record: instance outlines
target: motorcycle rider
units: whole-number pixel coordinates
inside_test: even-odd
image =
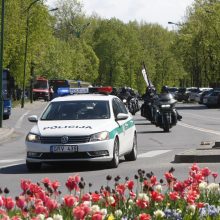
[[[151,109],[153,104],[158,98],[158,97],[155,87],[152,85],[151,85],[147,87],[146,90],[145,94],[142,97],[144,101],[144,102],[141,107],[141,116],[146,118],[152,122],[153,124],[155,121],[155,120],[152,114],[152,109]]]
[[[131,95],[127,89],[126,87],[122,87],[120,93],[119,92],[118,96],[123,102],[123,99],[126,99],[127,103],[131,98]]]
[[[172,97],[172,95],[169,91],[168,87],[166,86],[162,86],[161,93],[162,94],[170,94]],[[177,115],[177,120],[181,121],[182,117],[178,112],[175,108],[175,110]]]

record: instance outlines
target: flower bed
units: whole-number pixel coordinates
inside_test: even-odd
[[[70,176],[65,183],[69,194],[62,196],[59,190],[60,184],[58,181],[52,181],[46,177],[39,183],[34,183],[29,180],[22,179],[20,185],[23,192],[14,199],[9,196],[9,190],[6,188],[0,192],[0,219],[5,220],[19,220],[23,219],[30,220],[68,220],[72,219],[77,220],[100,220],[104,219],[109,220],[150,220],[148,219],[191,220],[204,219],[211,220],[220,219],[220,203],[219,184],[215,183],[218,174],[210,171],[207,167],[201,169],[197,164],[193,164],[189,170],[189,175],[187,179],[183,181],[177,180],[174,175],[174,169],[172,168],[164,174],[164,179],[158,180],[156,176],[152,173],[147,173],[143,170],[138,170],[138,172],[134,177],[134,181],[127,178],[123,180],[118,176],[114,178],[108,175],[106,178],[107,184],[96,192],[83,192],[86,184],[83,179],[78,175]],[[111,181],[114,181],[114,189],[109,187]],[[209,178],[213,179],[212,183],[209,182]]]

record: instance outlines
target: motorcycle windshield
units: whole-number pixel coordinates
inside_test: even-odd
[[[171,105],[176,103],[177,102],[173,97],[171,94],[161,94],[159,97],[159,98],[158,102],[162,104],[170,104]]]

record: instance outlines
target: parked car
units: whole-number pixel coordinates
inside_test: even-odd
[[[176,87],[168,87],[168,90],[172,95],[174,98],[177,92],[178,92],[178,88]]]
[[[199,104],[203,104],[203,99],[206,95],[210,94],[213,90],[212,88],[208,90],[206,90],[196,94],[195,99],[195,101],[199,103]]]
[[[193,89],[189,89],[189,101],[195,101],[195,98],[197,94],[201,92],[200,88],[191,88]]]
[[[203,102],[208,108],[213,107],[215,107],[220,106],[220,90],[213,90],[212,92],[207,95],[203,98]]]
[[[179,88],[177,92],[176,92],[174,97],[177,101],[182,102],[183,101],[187,102],[189,99],[189,91],[190,93],[189,88]]]

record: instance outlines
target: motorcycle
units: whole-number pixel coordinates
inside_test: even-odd
[[[169,132],[170,128],[171,128],[176,125],[177,121],[177,112],[175,108],[175,104],[177,103],[177,99],[176,101],[171,94],[167,93],[160,95],[156,101],[155,99],[154,106],[154,112],[153,114],[155,125],[161,128],[166,132]]]
[[[155,116],[154,118],[155,110],[154,103],[157,97],[154,97],[153,95],[150,97],[148,97],[144,99],[144,102],[141,107],[141,116],[144,117],[153,124],[155,124],[155,119],[154,121]]]
[[[139,103],[138,105],[138,101],[137,99],[133,97],[134,98],[132,98],[129,100],[125,98],[122,99],[124,100],[122,100],[125,105],[130,113],[133,115],[135,115],[136,112],[140,110]]]

